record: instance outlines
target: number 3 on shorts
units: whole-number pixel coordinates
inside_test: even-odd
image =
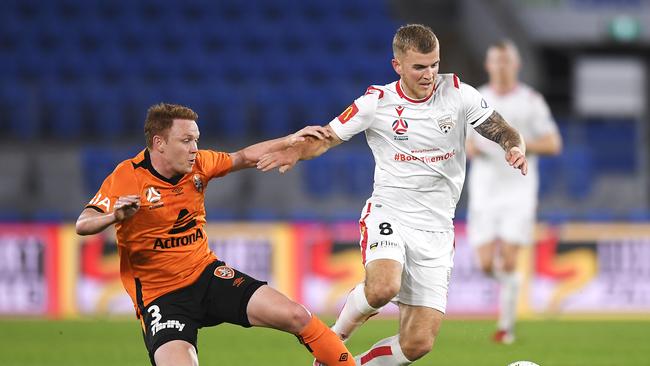
[[[383,235],[390,235],[393,233],[393,229],[391,228],[391,224],[387,222],[382,222],[384,223],[379,224],[380,234]]]
[[[160,313],[160,309],[158,305],[152,305],[146,310],[151,314],[153,318],[150,325],[152,326],[158,323],[162,318],[161,314]]]

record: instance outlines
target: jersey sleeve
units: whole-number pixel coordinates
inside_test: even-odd
[[[485,121],[494,111],[488,104],[479,92],[473,87],[464,83],[460,83],[460,91],[465,118],[468,124],[475,128]]]
[[[558,132],[557,126],[551,114],[550,109],[544,99],[540,94],[536,93],[533,95],[531,123],[533,136],[538,137]]]
[[[118,197],[128,195],[136,195],[140,194],[135,175],[128,165],[132,163],[127,161],[120,164],[104,181],[95,195],[84,208],[90,208],[102,213],[106,213],[111,212]]]
[[[374,118],[378,104],[379,99],[383,96],[383,91],[374,87],[370,87],[365,95],[358,98],[337,117],[332,120],[329,124],[332,129],[341,140],[347,141],[358,133],[364,131],[369,128]]]
[[[201,170],[210,178],[220,177],[225,175],[232,169],[232,159],[228,153],[208,150],[199,150],[198,156],[201,165],[200,166]]]

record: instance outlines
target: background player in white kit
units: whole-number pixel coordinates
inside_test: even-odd
[[[453,74],[437,75],[440,60],[438,41],[430,28],[422,25],[408,25],[400,28],[393,39],[394,58],[392,64],[400,80],[386,85],[369,87],[367,91],[326,127],[331,136],[321,143],[314,139],[276,153],[263,156],[257,166],[264,171],[279,167],[281,172],[291,168],[299,159],[308,159],[319,155],[360,132],[364,131],[376,163],[373,193],[364,206],[360,219],[361,249],[366,272],[366,280],[351,291],[333,329],[343,339],[347,339],[356,328],[391,300],[400,306],[399,334],[379,341],[371,349],[355,358],[357,365],[407,365],[428,353],[438,333],[446,306],[448,285],[453,264],[454,240],[452,219],[461,192],[465,174],[465,146],[467,126],[471,126],[483,135],[497,142],[503,147],[508,164],[526,173],[525,148],[518,132],[507,124],[499,114],[493,111],[474,88],[463,83]]]
[[[514,326],[519,284],[516,268],[519,247],[523,245],[531,245],[533,240],[538,188],[538,155],[555,155],[561,152],[561,139],[547,105],[542,96],[530,87],[518,81],[520,58],[516,47],[509,40],[495,44],[488,48],[485,63],[490,82],[478,89],[491,106],[505,117],[508,122],[522,134],[526,143],[529,171],[528,177],[523,177],[504,166],[501,147],[471,130],[468,135],[467,152],[472,161],[468,177],[469,183],[468,240],[476,249],[481,269],[488,275],[493,277],[500,283],[500,295],[498,328],[493,337],[496,342],[508,344],[514,342]]]

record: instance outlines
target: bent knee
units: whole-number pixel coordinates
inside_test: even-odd
[[[400,283],[394,283],[386,285],[378,286],[369,286],[366,283],[366,297],[369,305],[375,308],[379,308],[385,305],[399,293],[400,287]]]
[[[484,263],[480,263],[480,268],[483,273],[488,276],[492,276],[494,273],[494,268],[492,263],[491,262],[488,262]]]
[[[311,314],[301,305],[297,303],[294,303],[286,309],[287,330],[293,334],[297,334],[304,329],[306,325],[310,322],[311,318]]]
[[[402,351],[404,355],[408,360],[413,361],[420,359],[431,351],[433,347],[433,339],[429,340],[423,340],[407,341],[401,344]]]

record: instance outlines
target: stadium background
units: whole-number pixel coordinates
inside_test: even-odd
[[[0,325],[49,339],[49,332],[82,325],[69,319],[92,319],[108,330],[133,311],[119,283],[113,232],[82,239],[74,234],[73,221],[117,162],[134,155],[143,146],[142,125],[147,106],[161,101],[185,104],[200,113],[201,147],[231,151],[260,140],[286,135],[308,124],[325,124],[371,85],[393,82],[390,42],[397,26],[410,21],[430,24],[441,40],[442,72],[453,72],[475,87],[487,81],[481,65],[487,44],[508,36],[519,45],[524,61],[523,78],[544,94],[560,127],[565,147],[561,157],[541,159],[539,243],[533,250],[523,253],[525,282],[519,314],[525,319],[523,347],[509,353],[536,354],[526,346],[537,338],[551,341],[567,330],[563,319],[597,319],[582,325],[608,333],[633,334],[630,324],[647,328],[650,315],[650,232],[648,94],[650,3],[645,0],[464,0],[374,1],[220,0],[158,1],[6,0],[0,2],[0,294]],[[243,171],[213,182],[205,195],[211,244],[222,259],[271,283],[319,313],[334,315],[348,289],[363,276],[356,245],[358,213],[372,186],[373,158],[360,135],[354,140],[283,175]],[[469,320],[495,316],[496,287],[482,277],[464,240],[466,200],[464,196],[457,213],[458,250],[450,295],[450,339],[468,340],[463,327],[477,326],[478,358],[498,351],[487,344],[491,323]],[[38,358],[8,358],[31,351],[10,347],[13,332],[0,332],[0,364],[43,364]],[[630,351],[615,345],[612,358],[634,355],[638,364],[648,364],[649,352],[630,347],[639,339],[622,337]],[[580,364],[579,348],[571,348],[545,364]],[[465,364],[441,338],[448,364]],[[596,333],[588,330],[575,336],[595,345]],[[536,332],[529,330],[550,322],[558,328]],[[585,364],[620,364],[606,359]],[[631,318],[635,322],[619,323],[611,319]],[[506,358],[495,358],[489,364],[505,363]],[[386,310],[388,325],[395,308]],[[258,342],[274,339],[265,332]],[[61,345],[78,343],[76,337]]]

